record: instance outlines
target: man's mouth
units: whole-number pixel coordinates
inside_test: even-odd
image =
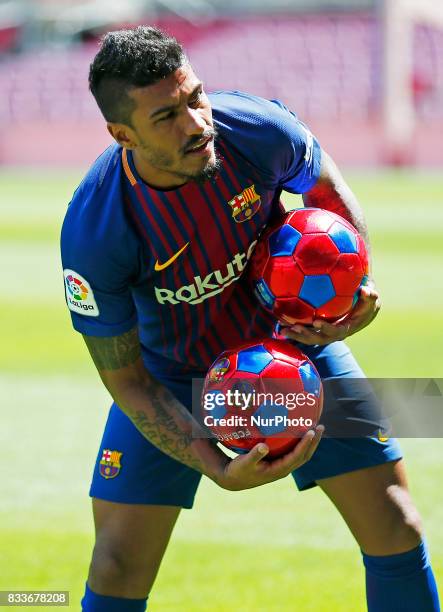
[[[190,147],[185,150],[185,154],[199,154],[197,153],[203,154],[209,152],[210,146],[214,139],[214,137],[211,133],[211,135],[200,139],[199,141]]]

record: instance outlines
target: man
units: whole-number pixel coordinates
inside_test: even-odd
[[[360,207],[335,166],[304,125],[283,105],[238,92],[219,92],[208,98],[178,42],[153,27],[108,33],[90,68],[90,87],[116,143],[98,158],[72,198],[62,232],[62,253],[67,301],[75,328],[82,333],[102,380],[114,399],[96,463],[91,490],[96,528],[96,540],[83,605],[85,612],[143,610],[180,509],[190,508],[202,473],[227,490],[239,490],[257,486],[292,474],[300,490],[319,485],[337,507],[362,549],[367,578],[368,607],[373,612],[400,610],[422,612],[438,610],[436,587],[422,535],[419,516],[409,495],[400,448],[393,439],[383,442],[371,437],[355,439],[321,439],[322,427],[307,433],[295,450],[275,461],[264,460],[269,449],[260,443],[247,454],[231,460],[209,440],[192,437],[190,379],[203,376],[220,351],[248,339],[272,334],[274,321],[261,311],[242,274],[262,228],[277,214],[281,190],[302,193],[305,204],[334,210],[350,220],[367,239],[366,227]],[[301,344],[324,378],[339,376],[347,379],[364,375],[341,340],[368,325],[379,309],[379,297],[372,281],[362,291],[352,317],[343,326],[316,322],[313,328],[298,326],[282,332]],[[236,223],[232,205],[246,188],[253,188],[261,203]]]

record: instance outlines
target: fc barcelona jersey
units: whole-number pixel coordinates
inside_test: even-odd
[[[250,339],[272,335],[274,324],[272,317],[262,310],[247,280],[247,263],[263,228],[280,212],[279,199],[282,190],[298,193],[305,193],[316,183],[320,170],[321,148],[309,130],[280,102],[266,100],[239,92],[217,92],[209,96],[217,133],[215,145],[222,164],[217,175],[201,184],[190,182],[178,188],[164,191],[151,188],[138,175],[130,152],[115,144],[108,148],[96,161],[74,194],[63,224],[61,245],[66,297],[74,328],[83,334],[102,337],[119,335],[138,325],[141,344],[146,355],[174,368],[191,368],[204,372],[221,351]]]

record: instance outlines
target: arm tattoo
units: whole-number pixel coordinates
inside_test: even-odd
[[[153,410],[150,415],[141,410],[126,411],[128,415],[141,433],[164,452],[179,461],[200,472],[204,472],[204,463],[197,458],[191,447],[198,436],[193,435],[193,428],[200,428],[198,423],[169,390],[157,382],[154,378],[150,377],[145,388],[145,393]]]
[[[336,165],[328,155],[324,153],[320,178],[314,188],[303,195],[304,205],[321,208],[336,213],[351,223],[363,237],[370,259],[371,257],[371,251],[368,230],[363,211],[357,199],[350,188],[344,180]]]
[[[98,370],[115,370],[129,365],[137,361],[141,354],[140,344],[139,340],[137,327],[135,327],[128,332],[118,336],[110,337],[98,337],[84,336],[85,341],[92,358]]]
[[[146,438],[163,452],[199,472],[206,473],[207,469],[204,458],[200,456],[197,438],[207,437],[196,433],[200,426],[190,413],[174,396],[171,392],[158,381],[144,368],[140,369],[139,363],[141,351],[137,327],[119,336],[107,338],[84,336],[87,345],[95,364],[101,375],[104,382],[117,404]],[[122,374],[116,371],[134,365],[133,376],[130,369]]]
[[[197,471],[202,472],[204,468],[202,462],[197,459],[191,448],[194,441],[192,434],[192,419],[189,413],[184,414],[183,410],[177,411],[176,418],[172,418],[171,411],[178,402],[166,389],[159,389],[155,390],[151,388],[149,399],[153,409],[152,417],[142,410],[131,411],[127,413],[140,432],[162,451]],[[176,419],[179,415],[185,422],[181,423]]]

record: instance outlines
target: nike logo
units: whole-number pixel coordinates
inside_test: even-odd
[[[190,243],[188,242],[177,252],[169,259],[165,262],[161,264],[158,260],[156,262],[154,268],[155,271],[161,271],[166,268],[174,262],[187,247]]]

